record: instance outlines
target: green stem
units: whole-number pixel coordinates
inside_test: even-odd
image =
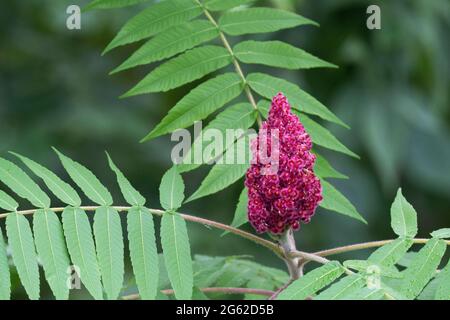
[[[279,240],[279,246],[284,250],[284,255],[283,259],[287,266],[290,276],[290,282],[291,282],[297,279],[301,276],[301,270],[299,267],[299,257],[293,256],[290,254],[293,252],[298,252],[296,248],[295,240],[292,228],[289,228],[282,234]],[[324,259],[323,257],[319,259]]]

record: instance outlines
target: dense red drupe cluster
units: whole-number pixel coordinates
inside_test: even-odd
[[[261,233],[269,231],[274,234],[280,234],[291,226],[296,231],[300,226],[300,222],[308,223],[322,198],[322,190],[320,181],[313,172],[313,167],[315,160],[315,155],[311,153],[312,143],[311,139],[296,115],[291,112],[290,106],[285,96],[280,93],[273,98],[267,121],[263,123],[258,138],[252,141],[253,163],[247,172],[245,184],[248,189],[249,200],[248,205],[248,219],[257,232]],[[259,152],[262,143],[266,143],[268,156],[274,152],[279,152],[279,163],[276,171],[271,174],[267,174],[267,167],[271,165],[261,161]],[[278,129],[278,150],[271,150],[271,131]],[[262,132],[265,132],[262,139]]]

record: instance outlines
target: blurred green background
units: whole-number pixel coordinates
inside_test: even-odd
[[[393,237],[389,223],[389,209],[397,188],[401,186],[405,195],[419,213],[419,237],[426,237],[434,229],[450,226],[450,160],[449,49],[450,5],[447,0],[388,0],[382,1],[344,0],[272,0],[258,3],[295,11],[320,23],[320,28],[308,26],[251,38],[284,40],[335,64],[341,68],[290,72],[268,69],[271,73],[295,82],[330,108],[353,129],[348,130],[332,125],[328,128],[361,157],[360,161],[331,152],[324,152],[334,166],[351,178],[334,183],[355,205],[368,221],[368,226],[334,213],[318,210],[310,225],[304,225],[296,236],[300,250],[311,251],[347,244]],[[143,144],[137,143],[194,84],[163,94],[145,95],[123,100],[117,98],[155,66],[146,66],[112,76],[107,74],[136,49],[137,45],[120,48],[103,57],[99,54],[126,20],[146,4],[133,8],[82,13],[82,30],[69,30],[65,27],[67,6],[76,2],[82,6],[89,1],[7,0],[2,2],[0,20],[0,156],[8,157],[7,150],[14,150],[48,166],[61,176],[67,177],[49,146],[54,146],[92,169],[113,193],[117,204],[124,203],[106,162],[104,150],[108,151],[134,184],[147,198],[149,207],[158,207],[158,187],[161,176],[170,166],[170,152],[173,145],[169,135]],[[193,254],[223,255],[250,254],[259,262],[282,268],[283,264],[271,253],[231,234],[220,239],[221,232],[198,225],[188,224]],[[184,212],[226,223],[231,222],[242,181],[215,195],[195,201],[183,208]],[[382,30],[366,29],[366,7],[374,3],[381,7]],[[185,175],[188,195],[193,192],[207,172],[207,167]],[[21,285],[16,285],[14,297],[25,297]],[[354,258],[367,256],[367,251],[350,254]]]

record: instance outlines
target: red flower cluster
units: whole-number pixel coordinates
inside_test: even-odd
[[[267,122],[265,121],[257,138],[252,141],[253,163],[246,173],[245,185],[248,189],[249,200],[248,205],[248,219],[258,233],[270,231],[274,234],[279,234],[292,226],[294,230],[300,229],[300,222],[308,223],[313,215],[318,204],[322,199],[322,190],[320,181],[313,172],[313,167],[315,160],[315,155],[311,153],[312,143],[310,138],[296,115],[292,114],[290,106],[285,96],[280,93],[273,99]],[[271,174],[267,174],[269,164],[264,163],[261,159],[260,150],[264,150],[269,157],[276,152],[279,157],[277,170]],[[272,139],[270,133],[277,129],[278,139],[277,146],[279,150],[271,150]]]

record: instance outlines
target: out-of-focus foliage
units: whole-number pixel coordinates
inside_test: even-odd
[[[339,69],[319,70],[306,73],[273,73],[298,84],[329,107],[353,129],[348,130],[332,125],[330,130],[362,158],[357,160],[338,155],[326,154],[337,168],[352,179],[335,182],[368,220],[368,226],[337,216],[318,211],[312,222],[297,233],[298,247],[307,252],[347,243],[391,237],[387,222],[390,203],[399,185],[419,213],[420,236],[427,236],[433,229],[450,225],[450,161],[449,130],[450,118],[449,95],[449,43],[447,34],[450,21],[448,0],[337,1],[333,0],[273,0],[260,3],[291,9],[320,23],[321,28],[309,27],[302,30],[282,31],[270,36],[291,43],[338,65]],[[1,39],[0,44],[0,153],[14,149],[56,169],[56,161],[47,150],[50,144],[67,151],[94,170],[105,184],[112,185],[113,178],[104,165],[103,150],[107,149],[146,198],[150,207],[158,203],[158,186],[162,174],[170,164],[170,141],[166,136],[145,144],[137,144],[138,140],[166,114],[165,106],[174,105],[190,88],[180,89],[169,93],[118,100],[117,96],[146,74],[142,69],[111,77],[107,74],[138,47],[123,49],[100,58],[100,53],[125,20],[135,14],[139,9],[83,13],[81,31],[70,31],[65,28],[66,10],[71,1],[5,1],[0,12]],[[221,233],[195,224],[189,228],[192,253],[210,255],[251,254],[260,262],[283,267],[277,258],[243,239],[227,235],[220,241],[215,241]],[[230,224],[241,188],[236,187],[186,207],[187,212]],[[369,4],[380,4],[383,29],[371,31],[366,28],[366,9]],[[187,189],[198,186],[206,171],[189,174]],[[27,297],[18,283],[18,275],[12,274],[12,281],[16,296]],[[125,281],[129,281],[131,266],[127,265]],[[117,187],[112,193],[116,199],[120,192]],[[249,67],[246,71],[260,71],[257,67]],[[259,40],[269,40],[262,35]],[[62,169],[57,175],[64,176]]]

